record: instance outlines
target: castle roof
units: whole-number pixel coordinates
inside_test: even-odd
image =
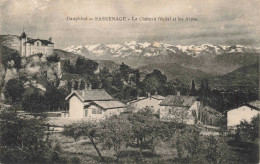
[[[31,39],[29,40],[25,43],[30,43],[31,44],[37,41],[42,41],[40,42],[44,45],[53,44],[55,43],[53,43],[48,40],[38,39]]]

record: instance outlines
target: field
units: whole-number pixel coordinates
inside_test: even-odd
[[[91,143],[88,139],[82,137],[76,143],[72,138],[66,137],[59,133],[55,133],[50,136],[50,139],[61,145],[62,153],[62,157],[72,162],[78,163],[117,163],[116,158],[113,154],[114,150],[105,150],[100,148],[102,154],[106,159],[102,162],[101,161]],[[186,161],[185,158],[181,161],[177,159],[177,150],[169,145],[172,145],[166,142],[160,141],[155,148],[155,152],[153,153],[148,149],[143,150],[143,159],[144,160],[140,161],[138,149],[133,147],[128,147],[127,150],[123,150],[120,154],[120,158],[119,163],[165,163],[197,163],[192,161]],[[224,163],[237,163],[241,164],[248,163],[258,163],[259,160],[258,155],[258,146],[256,143],[240,142],[234,142],[232,137],[221,138],[228,144],[228,149],[224,157]]]

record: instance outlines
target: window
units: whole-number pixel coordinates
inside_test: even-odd
[[[85,117],[89,116],[88,115],[88,110],[85,110]]]
[[[102,110],[101,109],[97,109],[97,114],[102,114]]]
[[[92,114],[102,114],[102,110],[100,109],[92,109]]]

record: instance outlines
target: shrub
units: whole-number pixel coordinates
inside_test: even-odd
[[[72,163],[79,164],[81,160],[79,159],[81,158],[76,157],[72,157],[70,160]]]
[[[60,60],[60,56],[57,54],[53,54],[55,55],[48,56],[47,59],[48,62],[59,62]]]
[[[9,109],[7,110],[3,109],[0,114],[0,121],[1,119],[0,126],[1,131],[0,134],[0,147],[1,145],[0,154],[1,154],[0,158],[0,162],[9,163],[26,162],[24,163],[33,162],[43,162],[47,163],[55,159],[55,160],[59,159],[59,154],[60,150],[57,146],[53,149],[51,142],[45,139],[44,133],[46,128],[42,126],[44,120],[41,118],[34,118],[18,116],[15,110],[11,110]],[[56,158],[51,158],[54,157]]]

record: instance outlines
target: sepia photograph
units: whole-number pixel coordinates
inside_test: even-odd
[[[260,0],[0,0],[0,164],[7,164],[112,164],[116,163],[129,164],[259,164],[260,101],[259,99],[260,5]]]

